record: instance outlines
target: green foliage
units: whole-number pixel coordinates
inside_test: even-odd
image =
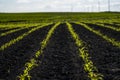
[[[31,77],[28,72],[33,68],[36,66],[39,66],[36,64],[36,60],[35,59],[31,59],[30,62],[26,63],[25,66],[26,66],[24,72],[24,74],[17,77],[21,80],[30,80]]]
[[[23,39],[23,38],[27,36],[31,33],[40,28],[42,28],[49,25],[53,23],[56,23],[50,30],[47,35],[45,39],[41,42],[41,46],[40,50],[39,50],[35,53],[35,57],[31,59],[30,60],[30,61],[25,64],[25,69],[23,70],[23,74],[22,74],[19,76],[18,76],[20,80],[30,80],[31,78],[29,71],[31,71],[34,67],[38,66],[37,62],[37,58],[43,53],[43,50],[47,45],[49,41],[49,40],[54,32],[54,31],[60,23],[66,23],[70,32],[72,36],[75,41],[75,44],[78,46],[79,50],[79,56],[83,59],[84,63],[84,70],[88,73],[88,77],[92,80],[103,80],[103,75],[99,73],[98,72],[97,68],[95,67],[93,63],[90,59],[89,54],[87,47],[84,43],[75,32],[73,29],[71,24],[67,22],[74,22],[81,25],[92,32],[100,36],[104,39],[116,46],[120,47],[120,42],[103,34],[99,31],[97,31],[82,23],[82,22],[91,23],[104,23],[106,22],[110,24],[116,23],[119,27],[120,25],[120,14],[116,13],[0,13],[0,29],[1,29],[5,30],[14,28],[18,27],[21,29],[11,30],[4,33],[1,33],[0,36],[4,36],[14,32],[18,31],[22,29],[27,28],[34,26],[36,26],[37,27],[33,28],[27,32],[8,42],[1,46],[0,47],[0,51],[2,51],[8,47]],[[105,26],[101,24],[98,24],[106,28],[109,28],[113,30],[120,31],[120,30],[115,28],[111,26]],[[78,23],[79,22],[81,23]],[[40,26],[41,25],[43,26]]]
[[[36,56],[37,59],[39,56],[43,51],[43,50],[46,46],[50,38],[54,32],[54,30],[58,27],[56,26],[60,25],[60,22],[57,23],[51,28],[46,37],[41,43],[41,50],[38,51],[35,56]]]
[[[68,12],[70,13],[61,13],[57,12],[59,13],[0,13],[0,20],[1,24],[16,23],[14,24],[19,23],[43,23],[43,22],[47,23],[51,22],[55,22],[62,21],[60,22],[71,21],[76,21],[85,22],[89,22],[93,21],[97,22],[101,21],[102,22],[120,22],[120,14],[118,13],[104,13],[106,12],[100,13],[78,13],[80,12],[72,13]]]

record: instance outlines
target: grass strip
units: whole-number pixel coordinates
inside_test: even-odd
[[[95,67],[93,63],[90,59],[89,55],[88,50],[83,41],[82,40],[81,41],[79,37],[72,27],[72,25],[70,23],[66,22],[66,24],[68,28],[68,29],[72,36],[75,41],[76,44],[79,48],[79,56],[83,59],[84,63],[84,70],[88,73],[88,77],[92,80],[103,80],[103,75],[99,73],[98,72],[97,68]]]
[[[55,24],[49,31],[45,39],[41,42],[41,46],[40,50],[39,50],[35,53],[35,57],[31,59],[30,60],[30,61],[25,64],[25,69],[23,70],[23,74],[22,74],[19,76],[17,77],[21,80],[30,80],[31,78],[30,73],[29,75],[29,71],[33,69],[34,67],[38,66],[37,61],[38,57],[43,53],[43,50],[47,45],[52,35],[52,33],[53,35],[55,30],[58,26],[59,24],[60,26],[60,22],[59,22]]]

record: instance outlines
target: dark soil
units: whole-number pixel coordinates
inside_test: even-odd
[[[80,38],[88,45],[88,49],[90,54],[91,59],[96,67],[98,68],[99,72],[103,74],[104,76],[104,80],[120,80],[120,48],[118,48],[114,46],[110,43],[103,39],[97,35],[89,31],[83,27],[79,25],[73,24],[73,26],[75,30],[79,35]],[[119,38],[120,40],[120,37]]]
[[[16,80],[16,78],[23,70],[25,63],[29,61],[30,59],[40,47],[40,43],[45,37],[49,29],[50,29],[52,25],[51,26],[45,27],[41,29],[39,29],[34,32],[33,32],[23,39],[15,44],[9,47],[3,51],[0,52],[0,79],[7,80]],[[7,39],[9,38],[7,36],[6,39],[5,37],[3,41],[0,42],[4,42]],[[15,33],[14,32],[13,36],[15,34]],[[18,34],[16,33],[17,36],[19,33]]]
[[[76,47],[75,42],[72,38],[70,34],[67,29],[67,26],[65,24],[61,24],[55,31],[55,32],[52,36],[46,48],[45,48],[42,57],[43,55],[43,59],[41,60],[42,59],[38,59],[43,62],[41,63],[40,63],[38,67],[34,68],[30,73],[31,73],[32,79],[30,80],[90,80],[87,78],[87,74],[84,71],[83,66],[83,62],[79,56],[78,48]]]
[[[95,29],[96,30],[100,30],[100,32],[110,37],[111,38],[113,38],[117,40],[118,41],[120,41],[120,32],[119,32],[106,28],[93,24],[87,24],[88,26]]]

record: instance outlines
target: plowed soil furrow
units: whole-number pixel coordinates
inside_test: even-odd
[[[39,51],[40,46],[40,42],[42,41],[49,30],[53,25],[51,25],[46,27],[45,27],[37,30],[33,32],[28,36],[27,36],[20,41],[15,44],[14,44],[10,47],[9,47],[5,50],[0,52],[0,72],[1,76],[0,74],[0,79],[11,80],[16,80],[17,74],[18,76],[23,69],[26,62],[30,60],[32,56],[34,56],[35,53],[38,49]]]
[[[40,61],[39,66],[30,71],[30,75],[32,76],[31,80],[88,80],[87,75],[84,71],[83,66],[83,62],[81,58],[79,56],[78,48],[76,47],[75,42],[72,38],[68,30],[66,25],[64,24],[60,24],[62,25],[58,26],[51,38],[46,48],[44,49],[42,57],[41,55],[38,60]]]
[[[23,29],[19,31],[9,34],[5,36],[0,36],[0,46],[1,46],[13,39],[14,39],[23,34],[26,32],[27,32],[32,29],[30,28],[26,29]]]
[[[104,76],[104,80],[113,80],[117,77],[119,77],[120,69],[119,71],[120,67],[120,54],[119,56],[120,52],[120,49],[116,47],[112,46],[113,45],[103,39],[97,35],[89,31],[83,27],[79,25],[73,24],[72,23],[74,30],[75,28],[76,33],[78,33],[81,39],[87,43],[88,45],[89,52],[91,57],[91,59],[96,67],[98,68],[99,72],[103,74]]]
[[[106,28],[93,24],[87,24],[88,26],[96,30],[98,30],[102,33],[106,35],[111,38],[113,38],[118,41],[120,41],[120,32],[119,32]]]

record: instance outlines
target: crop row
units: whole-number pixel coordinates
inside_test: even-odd
[[[71,24],[67,22],[66,25],[67,23],[68,29],[70,32],[73,38],[74,39],[77,46],[78,48],[79,46],[79,53],[81,54],[79,54],[82,59],[83,59],[84,63],[84,69],[87,73],[88,71],[88,77],[92,80],[103,80],[102,76],[103,78],[103,75],[99,73],[98,72],[98,71],[96,67],[95,67],[93,63],[90,59],[89,54],[87,48],[84,43],[79,37],[77,34],[78,33],[75,33],[74,29],[73,29]]]
[[[31,59],[30,60],[30,61],[25,64],[25,69],[23,70],[23,74],[22,74],[19,76],[18,76],[20,80],[27,80],[25,79],[30,80],[31,76],[29,75],[29,71],[35,67],[36,65],[37,67],[37,63],[35,62],[37,62],[37,58],[43,53],[43,49],[46,47],[48,42],[55,30],[58,26],[59,24],[60,26],[60,22],[59,22],[55,24],[49,31],[45,39],[41,42],[41,46],[40,50],[39,50],[35,53],[35,57]]]
[[[26,27],[24,28],[25,27],[22,28],[14,29],[4,32],[0,34],[1,38],[3,36],[5,36],[12,33],[16,32],[21,30],[30,28],[31,27]]]
[[[8,47],[23,39],[23,38],[27,36],[31,33],[35,31],[40,28],[42,28],[51,24],[53,23],[48,23],[50,24],[45,24],[41,26],[36,27],[31,29],[30,31],[26,32],[23,34],[12,40],[6,43],[0,47],[1,52],[2,51]]]
[[[108,36],[103,34],[99,31],[97,30],[93,30],[95,29],[91,28],[85,24],[77,22],[74,23],[81,25],[87,29],[88,30],[100,36],[104,39],[113,44],[113,46],[115,46],[120,47],[120,42],[116,40],[113,38],[108,37]]]
[[[72,27],[72,25],[67,22],[66,25],[67,23],[68,29],[70,32],[72,36],[75,41],[76,45],[79,47],[80,57],[82,57],[83,61],[85,62],[84,67],[84,69],[87,73],[88,71],[88,77],[92,80],[103,80],[103,75],[99,73],[98,72],[97,68],[93,65],[93,63],[90,59],[87,49],[87,47],[85,46],[83,41],[79,39],[78,35],[75,33]],[[17,77],[21,78],[19,79],[21,80],[25,80],[26,79],[30,80],[31,76],[30,77],[29,71],[33,69],[34,67],[38,66],[37,63],[37,58],[43,53],[43,49],[46,47],[48,42],[50,38],[54,32],[54,31],[60,23],[56,23],[56,25],[50,29],[49,33],[48,31],[47,37],[41,42],[41,47],[39,51],[37,51],[34,58],[30,59],[30,61],[25,64],[25,69],[23,70],[23,74]]]
[[[97,67],[95,67],[93,62],[91,60],[88,52],[89,52],[86,45],[84,41],[82,41],[72,27],[72,25],[70,23],[66,22],[66,24],[70,33],[72,37],[75,41],[76,46],[79,48],[79,56],[83,59],[84,63],[84,70],[88,73],[88,77],[92,80],[103,80],[103,75],[99,73]],[[29,60],[29,62],[26,62],[25,66],[24,67],[23,73],[18,76],[20,80],[30,80],[31,78],[30,74],[29,73],[31,70],[37,66],[38,66],[37,61],[38,63],[38,58],[42,53],[43,55],[43,51],[44,49],[47,45],[52,35],[52,33],[53,35],[55,30],[58,26],[59,24],[60,26],[60,22],[57,23],[51,28],[46,36],[46,38],[41,42],[41,46],[39,50],[35,53],[34,57]],[[29,31],[25,33],[10,41],[1,46],[0,49],[2,51],[8,47],[23,39],[23,38],[27,36],[31,33],[35,31],[40,28],[42,28],[51,24],[53,23],[47,23],[49,24],[45,24],[41,26],[36,26],[38,27],[33,28]],[[100,31],[96,30],[95,30],[87,25],[83,23],[75,22],[73,23],[80,25],[90,31],[98,35],[104,39],[111,43],[115,46],[120,47],[120,42],[115,40],[116,39],[111,38],[106,35],[102,34]],[[21,29],[16,29],[16,31],[15,30],[11,30],[7,32],[5,32],[3,36],[4,36],[11,33],[18,31],[24,28],[19,28]],[[105,28],[107,28],[117,31],[117,28],[111,27],[113,26],[109,27],[110,26],[104,27],[104,25],[102,24],[97,24]]]

